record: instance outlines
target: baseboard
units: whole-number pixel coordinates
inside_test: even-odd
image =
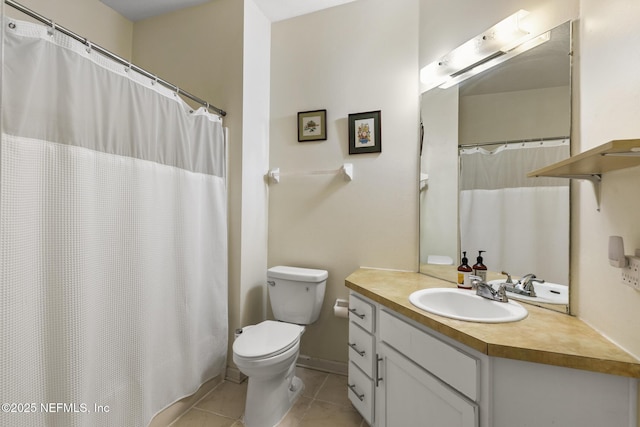
[[[315,358],[309,356],[303,355],[299,355],[297,362],[297,366],[340,375],[348,375],[348,364],[345,362],[340,362],[321,359]]]
[[[240,371],[237,367],[233,366],[227,366],[225,380],[238,384],[239,384],[246,380],[247,376]]]

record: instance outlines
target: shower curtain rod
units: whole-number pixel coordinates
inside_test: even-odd
[[[13,0],[3,0],[6,4],[38,21],[47,25],[53,29],[58,31],[82,43],[88,47],[109,58],[153,80],[167,88],[172,90],[213,111],[222,117],[226,116],[226,112],[223,110],[210,104],[206,101],[182,89],[137,66],[104,48],[91,42],[86,38],[82,37],[67,29],[54,23],[54,21],[45,17]]]
[[[570,139],[570,136],[559,136],[555,137],[546,137],[530,139],[512,140],[492,142],[479,143],[465,144],[459,145],[459,149],[472,148],[485,146],[496,145],[504,145],[524,143],[537,142],[541,142],[557,140],[566,139]]]

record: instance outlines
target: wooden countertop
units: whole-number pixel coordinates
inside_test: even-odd
[[[469,322],[452,319],[429,313],[414,307],[408,300],[409,295],[414,291],[426,288],[447,287],[456,287],[453,283],[414,272],[405,272],[362,268],[357,270],[345,279],[345,285],[350,289],[482,353],[492,356],[636,378],[640,378],[640,361],[624,351],[577,318],[530,305],[524,304],[529,314],[525,319],[515,322],[494,324]]]

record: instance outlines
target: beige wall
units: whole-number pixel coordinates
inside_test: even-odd
[[[620,270],[609,266],[607,259],[608,235],[621,235],[625,241],[625,253],[632,254],[640,245],[640,228],[637,223],[640,207],[640,167],[609,173],[603,176],[601,210],[597,212],[595,197],[591,184],[584,182],[573,183],[572,243],[571,264],[572,286],[572,309],[575,314],[640,359],[640,293],[620,284]],[[578,31],[580,41],[574,59],[577,71],[576,80],[577,95],[574,99],[574,131],[578,143],[577,152],[581,152],[613,139],[640,138],[640,107],[639,98],[640,78],[637,70],[640,65],[638,50],[640,35],[637,24],[640,19],[640,3],[636,1],[614,0],[603,2],[596,0],[581,0],[581,14]],[[640,413],[640,395],[638,409]]]
[[[640,245],[640,227],[637,223],[640,210],[640,167],[628,169],[603,175],[601,211],[597,211],[594,193],[590,183],[576,182],[573,203],[574,213],[572,217],[572,283],[577,291],[572,294],[573,311],[581,318],[636,356],[640,358],[640,293],[620,284],[620,270],[609,266],[607,255],[608,235],[621,235],[625,241],[625,253],[632,254]],[[575,59],[578,71],[578,96],[575,102],[575,129],[580,152],[614,139],[640,138],[640,102],[640,76],[637,71],[640,64],[638,50],[640,35],[637,24],[640,20],[640,3],[636,1],[614,0],[603,3],[597,0],[581,0],[581,17],[579,25],[580,43]]]
[[[360,265],[417,271],[418,185],[418,36],[417,29],[418,0],[362,0],[272,25],[272,37],[270,165],[281,169],[283,173],[338,169],[346,161],[354,164],[354,180],[348,183],[340,176],[323,175],[283,177],[280,184],[270,185],[269,214],[269,267],[280,264],[325,269],[329,274],[324,304],[319,321],[308,327],[302,340],[301,354],[322,359],[345,362],[347,358],[347,320],[333,316],[332,307],[337,297],[346,298],[348,293],[343,280]],[[348,155],[348,113],[382,110],[382,154]],[[327,141],[301,143],[297,142],[297,112],[327,108]]]
[[[268,187],[264,177],[268,171],[269,149],[270,95],[270,65],[271,23],[252,0],[245,0],[244,33],[243,101],[242,204],[241,278],[240,317],[237,327],[258,323],[266,318],[267,225]]]
[[[20,0],[19,3],[28,8],[83,37],[87,38],[92,42],[101,46],[126,59],[130,60],[132,55],[132,43],[133,23],[98,0]],[[9,16],[24,20],[31,19],[5,4],[5,13]]]

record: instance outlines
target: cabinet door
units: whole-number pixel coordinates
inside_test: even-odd
[[[398,426],[451,427],[478,427],[479,421],[477,404],[469,400],[388,346],[383,344],[379,347],[382,358],[382,380],[381,385],[376,394],[377,419],[376,426],[394,427]]]

